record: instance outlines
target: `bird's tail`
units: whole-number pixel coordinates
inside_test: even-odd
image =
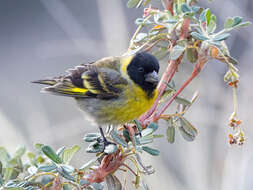
[[[44,88],[40,91],[43,92],[50,93],[52,94],[64,96],[77,97],[86,97],[88,90],[84,88],[80,88],[73,85],[70,79],[66,78],[55,78],[53,79],[48,79],[32,81],[32,83],[34,83],[47,85],[49,86]]]

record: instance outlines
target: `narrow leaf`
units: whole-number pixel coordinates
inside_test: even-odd
[[[42,150],[44,154],[54,162],[58,164],[62,163],[62,160],[60,158],[54,151],[50,146],[45,145],[45,146],[42,147]]]
[[[101,134],[97,133],[90,133],[86,134],[83,138],[83,140],[86,142],[92,142],[97,141],[97,138],[98,140],[101,136]]]
[[[128,8],[132,8],[136,7],[141,0],[130,0],[127,2],[127,6]]]
[[[63,152],[66,148],[64,145],[63,147],[59,148],[56,152],[56,154],[60,157],[61,156]]]
[[[139,121],[135,119],[132,121],[134,121],[136,125],[139,132],[143,131],[142,130],[142,127]]]
[[[90,145],[86,148],[86,152],[89,153],[96,153],[104,151],[103,150],[103,146],[102,146],[97,142],[94,142],[90,143]]]
[[[153,133],[153,129],[151,128],[147,128],[143,130],[142,129],[141,136],[144,137]]]
[[[167,138],[168,142],[172,144],[173,142],[174,144],[175,138],[175,127],[173,126],[173,122],[171,117],[168,121],[168,127],[166,132],[167,136]]]
[[[51,172],[56,170],[57,168],[55,164],[50,164],[52,165],[43,165],[38,167],[38,170],[44,172]]]
[[[239,17],[237,16],[233,18],[233,23],[232,27],[234,27],[242,22],[242,17]]]
[[[147,128],[151,128],[153,131],[153,132],[157,130],[158,128],[158,124],[154,122],[150,123],[147,127]]]
[[[191,12],[191,9],[189,5],[185,3],[184,2],[181,6],[181,9],[183,13],[190,12]]]
[[[93,165],[94,165],[98,158],[94,158],[96,159],[93,159],[89,161],[82,166],[80,166],[82,167],[78,169],[80,170],[84,170],[88,169]]]
[[[3,167],[7,167],[7,165],[11,158],[9,154],[5,148],[4,147],[0,147],[0,160],[3,166]]]
[[[214,41],[222,41],[227,39],[230,35],[229,33],[223,33],[213,38]]]
[[[195,63],[197,61],[198,57],[198,53],[196,49],[194,48],[187,48],[186,51],[187,56],[187,60],[192,63]]]
[[[233,26],[234,22],[233,18],[230,17],[226,19],[224,26],[225,29],[231,28]]]
[[[123,146],[123,147],[127,147],[127,145],[126,141],[121,138],[115,130],[112,130],[111,135],[114,141],[119,144]]]
[[[71,175],[72,174],[68,172],[64,169],[65,168],[61,166],[57,168],[57,170],[64,178],[75,182],[75,178]]]
[[[26,150],[24,146],[21,146],[17,148],[16,152],[15,152],[13,157],[16,158],[21,158],[24,154]]]
[[[179,58],[181,56],[185,49],[186,48],[178,45],[177,45],[175,46],[174,47],[170,54],[170,58],[171,60],[175,60]]]
[[[187,106],[191,105],[191,102],[188,100],[181,97],[178,97],[178,95],[175,99],[175,100],[178,104],[182,104]]]
[[[197,32],[192,32],[191,34],[193,38],[197,39],[198,40],[204,41],[210,39]]]
[[[62,154],[62,159],[63,163],[68,164],[76,153],[80,150],[80,147],[78,145],[74,145],[72,148],[64,150]]]
[[[180,118],[179,119],[181,126],[180,125],[179,129],[181,133],[181,134],[185,140],[190,141],[196,140],[195,139],[198,133],[196,128],[188,121],[184,118],[182,117]]]
[[[147,146],[142,146],[142,150],[143,150],[148,153],[154,156],[158,156],[160,153],[160,151],[156,149],[151,148]]]

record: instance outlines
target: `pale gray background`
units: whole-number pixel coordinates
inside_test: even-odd
[[[75,165],[79,166],[93,156],[83,153],[87,145],[82,140],[83,134],[88,131],[92,132],[96,130],[85,120],[72,99],[47,95],[39,93],[41,87],[28,82],[33,80],[64,73],[64,69],[86,62],[90,62],[105,56],[122,54],[127,49],[129,40],[136,28],[134,21],[136,17],[142,17],[142,9],[127,9],[124,0],[13,0],[0,0],[0,7],[0,146],[5,145],[12,153],[18,144],[24,144],[31,150],[34,143],[39,142],[52,145],[55,149],[63,145],[71,146],[75,144],[81,145],[82,149],[74,161]],[[224,64],[215,61],[209,63],[201,74],[184,93],[185,97],[190,97],[195,90],[199,90],[201,96],[186,116],[199,129],[199,135],[193,143],[186,142],[177,134],[175,144],[171,145],[164,139],[157,140],[154,146],[161,148],[161,155],[157,157],[144,155],[147,164],[152,164],[158,171],[145,179],[152,189],[189,190],[251,190],[253,185],[253,155],[252,146],[253,130],[252,103],[253,99],[252,88],[252,62],[253,58],[252,47],[252,25],[248,28],[233,32],[233,36],[228,41],[232,55],[240,61],[239,65],[241,78],[239,89],[239,111],[247,137],[246,144],[242,147],[230,147],[227,143],[228,128],[226,125],[232,109],[232,96],[231,89],[224,84],[223,78],[226,68]],[[253,0],[215,0],[209,5],[206,0],[201,0],[202,5],[209,6],[218,17],[219,26],[221,26],[227,16],[239,15],[252,22],[253,14]],[[177,74],[178,84],[188,77],[192,66],[189,64],[185,64],[179,68],[181,72]],[[164,125],[159,132],[164,133],[166,129]],[[182,71],[183,67],[188,69]]]

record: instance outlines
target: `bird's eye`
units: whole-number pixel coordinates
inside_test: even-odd
[[[138,72],[142,72],[140,73],[144,72],[144,69],[141,67],[139,67],[138,70]]]

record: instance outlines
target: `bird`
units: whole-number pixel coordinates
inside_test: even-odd
[[[159,70],[159,63],[155,56],[146,52],[139,52],[131,55],[113,56],[103,58],[91,63],[82,64],[67,70],[67,74],[61,76],[33,81],[31,82],[47,85],[46,87],[42,88],[42,92],[50,93],[56,95],[71,97],[75,99],[79,108],[84,112],[88,119],[98,125],[104,139],[102,127],[108,125],[117,126],[131,121],[137,118],[149,109],[156,99],[158,92],[157,87],[159,80],[158,74]]]

